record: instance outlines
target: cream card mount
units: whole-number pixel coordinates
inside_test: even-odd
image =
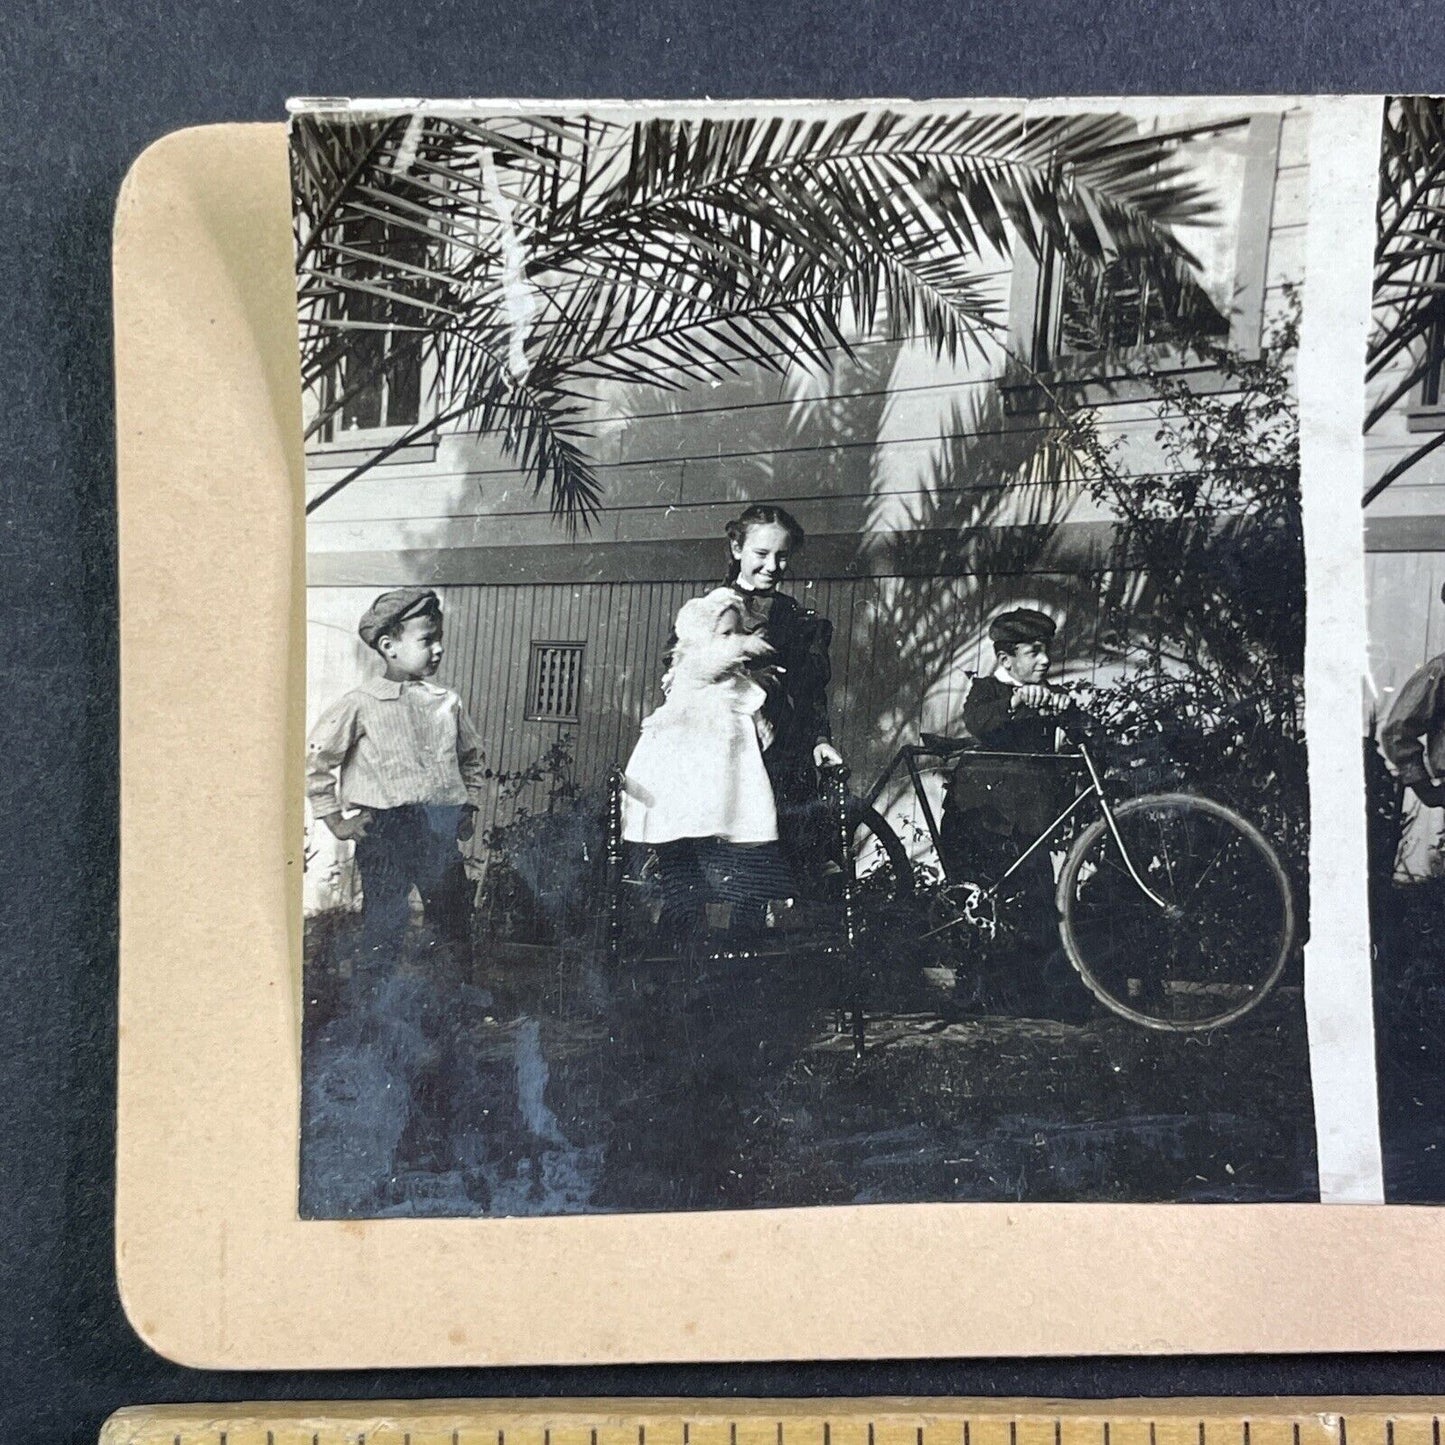
[[[122,682],[121,968],[117,1249],[121,1292],[134,1327],[159,1352],[197,1367],[282,1368],[936,1356],[1426,1349],[1445,1343],[1437,1302],[1445,1288],[1445,1217],[1440,1210],[1316,1205],[1165,1206],[944,1204],[517,1219],[306,1221],[298,1216],[300,965],[303,458],[286,130],[280,125],[207,127],[166,137],[137,160],[118,201],[115,254]]]

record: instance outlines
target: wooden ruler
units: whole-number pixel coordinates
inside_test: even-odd
[[[1061,1401],[1034,1399],[627,1400],[375,1402],[138,1407],[120,1411],[103,1426],[100,1445],[1440,1445],[1445,1398],[1361,1398],[1294,1398]]]

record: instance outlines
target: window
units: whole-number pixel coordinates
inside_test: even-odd
[[[528,674],[526,718],[531,721],[573,723],[580,721],[580,698],[585,643],[577,642],[532,641]]]
[[[1445,430],[1445,311],[1438,310],[1425,337],[1427,350],[1425,368],[1419,389],[1412,401],[1407,416],[1407,429],[1412,432],[1431,432]]]
[[[1247,353],[1257,349],[1261,339],[1265,275],[1282,117],[1275,114],[1240,117],[1203,126],[1162,132],[1175,146],[1172,162],[1187,170],[1216,204],[1213,219],[1175,229],[1176,236],[1196,260],[1197,286],[1183,286],[1147,276],[1139,265],[1117,255],[1091,258],[1050,248],[1037,260],[1021,252],[1016,256],[1011,304],[1014,348],[1036,370],[1082,379],[1107,379],[1110,359],[1145,350],[1182,355],[1187,339],[1213,340]]]
[[[1229,323],[1207,296],[1183,287],[1165,286],[1126,261],[1116,258],[1099,265],[1085,265],[1076,257],[1064,257],[1058,268],[1059,280],[1057,335],[1051,339],[1053,355],[1064,357],[1123,351],[1195,338],[1223,341],[1229,336]]]
[[[336,303],[347,324],[346,345],[337,367],[328,374],[323,404],[333,413],[323,435],[328,442],[349,431],[409,427],[418,421],[421,389],[420,336],[398,327],[394,304],[382,295],[357,287],[347,287],[338,294]],[[347,281],[379,285],[389,280],[389,260],[408,265],[420,260],[424,244],[412,232],[398,231],[380,218],[364,216],[349,223],[347,245],[372,260],[353,256],[344,263]]]
[[[348,284],[337,287],[330,301],[337,339],[335,364],[321,378],[319,400],[326,420],[316,433],[316,442],[330,451],[361,443],[371,447],[388,435],[398,437],[421,420],[424,396],[422,331],[408,324],[414,317],[411,309],[382,293],[399,290],[418,295],[423,289],[410,280],[410,270],[426,263],[427,242],[412,229],[396,227],[381,217],[367,215],[349,219],[345,236],[346,253],[337,260],[338,272]]]

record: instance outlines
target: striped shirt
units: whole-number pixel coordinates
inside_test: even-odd
[[[457,693],[424,680],[402,683],[377,676],[354,688],[325,710],[312,729],[308,742],[306,790],[315,818],[327,818],[353,806],[384,810],[409,804],[481,804],[485,773],[481,740]]]

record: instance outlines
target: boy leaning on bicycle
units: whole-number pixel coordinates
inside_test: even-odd
[[[991,885],[997,882],[1025,849],[1053,823],[1069,799],[1067,774],[1040,757],[1055,753],[1058,728],[1080,724],[1084,717],[1065,694],[1046,685],[1056,624],[1047,614],[1032,608],[1016,608],[994,617],[987,632],[996,654],[993,670],[974,680],[963,707],[963,725],[986,753],[962,758],[948,784],[940,830],[941,851],[950,877]],[[1017,921],[1010,970],[1017,970],[1019,986],[1038,984],[1045,1002],[1055,993],[1055,983],[1069,984],[1068,965],[1060,950],[1051,858],[1048,848],[1037,848],[1008,880]]]

